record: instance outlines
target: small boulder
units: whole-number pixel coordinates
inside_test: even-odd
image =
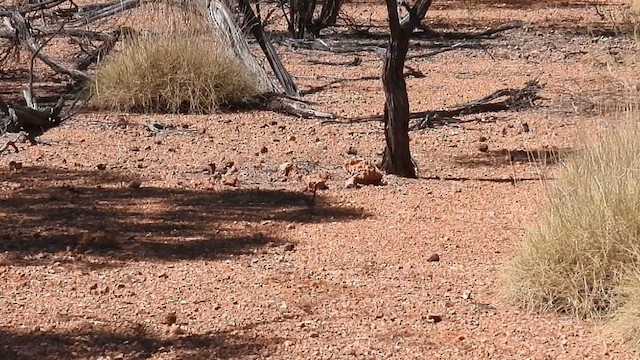
[[[286,162],[279,165],[278,169],[278,173],[282,176],[284,177],[288,177],[294,169],[294,165],[290,162]]]
[[[234,175],[224,176],[223,184],[225,185],[234,187],[237,186],[238,179],[237,176]]]
[[[358,185],[357,181],[355,177],[350,177],[345,183],[345,187],[348,188],[357,188],[358,186]]]
[[[133,180],[131,180],[127,185],[128,188],[132,189],[136,189],[140,188],[142,183],[141,180],[135,179]]]
[[[344,166],[345,170],[354,178],[356,184],[371,185],[377,185],[381,184],[383,176],[382,172],[373,164],[371,162],[364,160],[351,160],[346,162]]]
[[[427,257],[427,262],[439,262],[440,260],[440,259],[439,255],[434,253],[428,259]]]
[[[317,190],[326,190],[329,188],[327,184],[328,176],[325,174],[314,173],[303,178],[304,183],[307,189],[312,191]]]

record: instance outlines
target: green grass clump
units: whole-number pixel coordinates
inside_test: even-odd
[[[524,241],[515,248],[514,256],[506,268],[507,294],[511,300],[533,310],[551,310],[571,313],[579,317],[597,317],[610,315],[621,301],[621,287],[631,270],[638,267],[640,256],[640,126],[636,121],[621,125],[602,136],[599,140],[572,155],[564,164],[556,181],[549,188],[546,206],[536,224],[526,235]],[[635,294],[640,297],[640,280]],[[640,307],[640,302],[636,301],[634,306]]]
[[[259,91],[250,71],[218,44],[209,40],[181,33],[153,36],[144,36],[129,40],[122,51],[109,57],[99,65],[92,88],[93,98],[91,103],[98,108],[121,111],[152,113],[214,113],[223,105],[230,102],[241,101],[254,95]]]

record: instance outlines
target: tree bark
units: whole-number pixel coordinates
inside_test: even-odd
[[[290,29],[294,38],[299,39],[304,38],[305,30],[311,23],[315,6],[315,0],[290,0],[291,12],[291,20],[292,28]]]
[[[312,21],[312,24],[309,25],[309,29],[315,36],[319,36],[322,29],[335,25],[337,20],[338,15],[341,2],[340,0],[325,0],[321,9],[321,12],[318,18]]]
[[[384,116],[386,145],[382,163],[382,170],[387,173],[407,177],[416,178],[416,173],[410,152],[408,131],[410,110],[403,70],[408,49],[410,32],[400,26],[397,10],[397,2],[393,0],[386,0],[389,17],[390,30],[391,34],[385,57],[382,79],[385,96]]]
[[[411,178],[417,177],[415,166],[411,156],[409,142],[409,130],[410,110],[403,70],[409,46],[409,39],[413,30],[425,16],[432,0],[419,0],[411,9],[406,17],[400,21],[398,14],[396,0],[386,0],[390,29],[390,38],[386,53],[382,78],[385,95],[384,119],[385,125],[385,136],[386,144],[381,167],[386,173]]]
[[[283,88],[287,96],[295,97],[299,97],[300,95],[299,89],[290,74],[284,66],[273,45],[268,35],[265,31],[260,21],[255,14],[248,0],[239,0],[241,8],[243,12],[245,22],[244,26],[249,28],[250,31],[256,39],[264,53],[273,71]]]

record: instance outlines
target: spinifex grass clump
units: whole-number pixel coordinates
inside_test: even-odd
[[[187,33],[175,32],[173,33],[149,36],[141,36],[127,41],[123,50],[109,57],[99,65],[93,86],[93,105],[102,108],[121,111],[142,112],[185,113],[213,113],[222,105],[251,97],[257,93],[257,87],[250,71],[224,49],[222,45],[210,40],[213,34],[205,38]]]
[[[628,122],[608,132],[594,143],[577,152],[566,161],[556,181],[550,186],[546,206],[536,224],[527,234],[524,240],[515,250],[514,257],[509,263],[507,269],[507,293],[511,299],[530,309],[563,311],[571,313],[579,317],[598,317],[612,314],[623,300],[618,296],[631,270],[638,267],[640,256],[640,126],[635,122]],[[640,303],[636,301],[634,307],[640,307]]]

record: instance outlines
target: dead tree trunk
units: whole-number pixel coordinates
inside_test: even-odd
[[[417,176],[415,166],[411,156],[409,142],[409,120],[410,110],[403,70],[409,45],[409,39],[413,30],[425,16],[428,9],[431,4],[431,0],[420,0],[409,10],[409,15],[400,21],[398,13],[396,0],[386,0],[390,27],[390,39],[385,58],[382,80],[386,99],[384,109],[385,133],[386,145],[382,162],[382,170],[390,174],[413,178]]]
[[[258,42],[266,57],[273,71],[283,88],[287,96],[295,97],[299,97],[300,93],[298,88],[290,74],[282,63],[268,35],[265,31],[260,21],[255,14],[248,0],[240,0],[240,5],[243,12],[245,22],[244,26],[249,29]]]
[[[318,37],[320,30],[336,24],[341,0],[325,0],[318,18],[314,20],[314,15],[317,4],[317,0],[289,0],[290,11],[289,31],[294,38],[301,39],[305,37],[305,30]]]
[[[320,30],[336,24],[337,19],[341,2],[340,0],[325,0],[322,7],[321,12],[318,18],[314,20],[310,26],[310,31],[316,36],[320,36]]]

